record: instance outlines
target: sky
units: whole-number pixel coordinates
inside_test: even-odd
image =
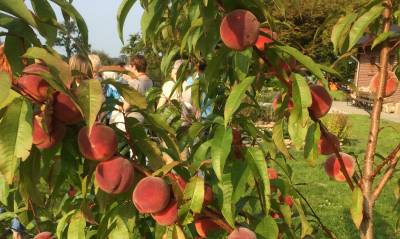
[[[117,22],[116,17],[118,8],[122,0],[74,0],[73,4],[84,18],[89,30],[89,42],[92,46],[92,50],[101,50],[113,57],[119,57],[122,45],[117,32]],[[137,2],[130,12],[125,22],[124,33],[125,40],[126,42],[129,35],[140,31],[140,23],[143,10]],[[58,21],[62,21],[61,12],[57,9]]]

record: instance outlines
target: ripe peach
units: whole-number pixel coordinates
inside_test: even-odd
[[[333,154],[335,152],[335,148],[339,150],[340,148],[340,144],[339,140],[334,134],[328,133],[328,135],[321,134],[320,139],[318,145],[318,151],[320,154],[327,155]]]
[[[218,230],[221,230],[221,227],[218,225],[212,220],[208,218],[200,218],[202,219],[197,219],[195,222],[195,227],[197,232],[201,238],[207,238],[210,232]]]
[[[272,32],[270,29],[266,28],[261,28],[260,31],[265,33],[271,36],[272,38],[271,40],[271,38],[260,34],[255,44],[258,50],[263,51],[265,50],[265,44],[270,44],[274,42],[274,40],[272,40],[277,38],[276,33]]]
[[[388,97],[393,95],[396,91],[398,87],[398,79],[395,73],[391,71],[388,71],[388,76],[385,90],[384,97]],[[379,87],[380,81],[380,72],[376,73],[372,79],[371,79],[369,87],[371,92],[375,94],[377,93]]]
[[[340,182],[342,182],[346,181],[346,179],[344,175],[340,169],[340,165],[339,160],[336,156],[337,155],[333,155],[329,157],[325,163],[325,170],[327,174],[330,178]],[[345,153],[340,153],[341,156],[345,165],[346,170],[351,178],[354,175],[356,162],[355,163],[355,159],[352,156]]]
[[[277,171],[273,168],[269,168],[267,169],[268,173],[269,179],[272,180],[278,179],[278,175]]]
[[[47,149],[51,148],[61,141],[63,137],[64,137],[66,132],[66,128],[65,125],[57,121],[54,121],[50,124],[47,127],[48,132],[47,132],[42,128],[42,124],[38,115],[33,118],[32,135],[32,142],[37,148],[42,149]]]
[[[331,107],[332,103],[332,99],[327,91],[324,87],[318,85],[314,85],[310,87],[312,99],[312,104],[310,108],[309,109],[313,116],[317,118],[320,118],[326,115],[329,111]]]
[[[220,35],[222,40],[227,47],[237,51],[241,51],[255,44],[257,40],[259,33],[259,26],[260,24],[256,17],[249,11],[240,9],[235,10],[224,17],[220,26]]]
[[[74,103],[70,98],[70,97],[60,92],[56,92],[54,96],[54,114],[57,119],[62,122],[66,124],[74,124],[78,123],[83,120],[82,114]]]
[[[42,232],[38,234],[33,238],[36,239],[52,239],[54,238],[52,234],[53,233],[47,232]]]
[[[95,176],[97,183],[102,190],[108,193],[113,194],[118,194],[127,191],[132,185],[133,179],[134,169],[132,165],[128,160],[120,156],[116,156],[107,161],[101,162],[96,166],[96,171]]]
[[[78,144],[81,154],[86,158],[92,160],[102,161],[110,159],[115,153],[117,149],[117,140],[116,135],[112,128],[98,123],[93,126],[89,136],[89,128],[85,127],[80,130],[78,136]]]
[[[43,78],[37,75],[35,75],[41,72],[49,72],[48,68],[45,66],[38,64],[34,64],[27,66],[23,71],[23,75],[16,81],[17,87],[18,87],[26,94],[36,100],[40,102],[44,102],[47,98],[47,96],[49,85]]]
[[[294,203],[293,200],[293,199],[290,195],[282,196],[282,194],[279,198],[279,201],[282,203],[284,203],[290,207],[292,207]]]
[[[232,143],[235,145],[241,145],[242,143],[241,133],[239,129],[235,128],[232,129],[232,134],[233,138]]]
[[[212,203],[213,201],[213,192],[211,186],[210,186],[207,184],[205,184],[205,188],[204,201],[204,205],[208,205]]]
[[[176,201],[172,199],[165,209],[162,210],[162,211],[152,214],[153,219],[160,225],[164,226],[168,226],[174,224],[178,219],[178,206]]]
[[[186,181],[179,175],[177,175],[173,173],[168,173],[167,176],[172,180],[176,182],[178,186],[181,191],[184,191],[186,186]]]
[[[150,177],[143,178],[136,186],[133,192],[132,196],[132,200],[135,206],[140,213],[156,213],[161,211],[166,208],[166,207],[170,201],[170,188],[166,182],[161,178],[149,176]]]
[[[243,227],[239,227],[232,231],[231,233],[228,237],[227,239],[257,239],[256,234],[252,231],[247,228]]]

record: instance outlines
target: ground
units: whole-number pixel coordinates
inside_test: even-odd
[[[337,238],[359,238],[359,237],[350,217],[349,208],[351,204],[351,192],[345,183],[339,183],[329,180],[324,171],[323,166],[326,157],[320,156],[318,164],[314,167],[310,166],[305,160],[302,160],[302,154],[294,152],[296,160],[289,162],[294,169],[294,180],[301,192],[305,195],[316,212],[320,216],[323,223],[334,232]],[[398,227],[396,236],[396,223],[400,216],[400,208],[396,207],[396,201],[394,193],[396,182],[399,178],[399,172],[393,177],[377,202],[375,209],[375,230],[377,239],[383,239],[400,238],[399,229]],[[362,115],[350,115],[352,124],[350,140],[350,144],[343,146],[343,151],[352,154],[357,155],[358,161],[362,162],[366,145],[369,125],[369,120],[368,116]],[[400,142],[400,124],[387,121],[382,121],[385,128],[381,131],[377,154],[385,156]],[[324,234],[321,232],[314,238],[325,238]]]

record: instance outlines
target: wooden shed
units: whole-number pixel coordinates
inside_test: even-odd
[[[360,41],[360,46],[357,56],[357,65],[355,77],[354,82],[356,87],[356,91],[353,97],[354,98],[353,102],[360,105],[367,106],[372,104],[374,97],[369,88],[370,82],[374,75],[378,73],[378,67],[380,63],[380,51],[379,47],[372,50],[371,49],[369,42],[371,42],[371,36],[364,36]],[[384,99],[384,104],[383,111],[389,113],[396,113],[400,114],[400,86],[395,93],[391,96]],[[389,65],[389,70],[393,70],[393,69],[397,64],[398,60],[397,56],[396,51],[392,51],[390,57]]]

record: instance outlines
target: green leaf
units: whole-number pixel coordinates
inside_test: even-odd
[[[38,21],[38,28],[41,33],[41,34],[45,36],[47,40],[47,45],[52,46],[54,43],[57,37],[57,26],[58,26],[56,14],[50,4],[47,0],[33,0],[35,1],[31,1],[32,6],[34,10],[40,21]]]
[[[275,45],[275,47],[281,51],[286,53],[293,57],[300,63],[306,67],[311,73],[317,77],[322,80],[326,79],[325,78],[318,64],[313,61],[310,57],[306,56],[303,54],[298,50],[292,47],[284,45]]]
[[[82,36],[83,42],[86,48],[89,44],[88,43],[88,29],[86,24],[83,18],[80,14],[70,2],[62,0],[50,0],[53,2],[57,4],[61,8],[63,12],[67,13],[76,23],[78,27],[79,31]]]
[[[370,24],[376,20],[382,13],[385,8],[381,4],[377,4],[379,5],[374,6],[356,20],[351,29],[349,35],[349,43],[348,50],[351,50],[358,42]]]
[[[273,129],[273,135],[272,137],[275,144],[278,150],[287,158],[291,158],[291,157],[287,148],[284,142],[283,127],[283,120],[279,120],[275,125]]]
[[[2,104],[8,97],[10,92],[11,84],[11,80],[9,75],[8,74],[4,72],[0,72],[0,104]]]
[[[270,189],[270,184],[269,177],[267,171],[267,163],[265,159],[263,151],[261,149],[253,147],[249,147],[246,152],[245,157],[247,161],[251,166],[252,172],[253,170],[253,175],[255,180],[260,180],[262,185],[263,185],[262,190],[264,198],[265,204],[265,211],[268,212],[270,208],[270,198],[271,194]]]
[[[338,54],[342,48],[342,46],[344,42],[347,37],[346,35],[349,31],[351,27],[351,24],[355,21],[357,17],[357,13],[351,13],[347,15],[340,18],[333,28],[331,36],[331,40],[333,44],[334,54]]]
[[[113,226],[111,232],[109,233],[107,238],[112,239],[130,239],[129,235],[129,231],[124,221],[120,216],[116,216],[113,222]]]
[[[204,179],[201,178],[197,176],[196,176],[192,178],[191,178],[189,182],[186,186],[184,192],[183,200],[187,202],[192,212],[196,213],[200,213],[202,209],[203,205],[205,189],[204,183]]]
[[[129,12],[133,6],[135,4],[136,0],[122,0],[124,1],[120,4],[117,15],[118,28],[118,32],[121,42],[124,42],[123,33],[124,24],[127,16]]]
[[[308,235],[312,235],[313,231],[313,229],[309,222],[308,221],[306,216],[304,212],[301,204],[299,199],[294,199],[294,205],[300,217],[301,224],[302,228],[301,238],[303,238],[307,236]]]
[[[220,125],[218,125],[213,138],[212,140],[211,151],[212,164],[214,171],[216,175],[219,180],[222,180],[222,175],[223,173],[226,160],[228,157],[231,150],[232,138],[232,130],[231,128],[227,128],[227,129]]]
[[[255,232],[261,237],[258,239],[274,239],[278,238],[279,230],[278,226],[274,219],[273,219],[269,216],[265,216],[257,225],[255,229]]]
[[[161,65],[160,65],[162,73],[166,76],[168,75],[170,71],[169,71],[172,59],[174,58],[179,51],[179,48],[172,48],[174,49],[170,50],[168,54],[167,54],[162,58]]]
[[[35,47],[31,47],[33,48],[28,49],[26,53],[24,55],[25,58],[35,59],[39,59],[46,63],[47,66],[49,66],[53,76],[57,76],[60,78],[64,85],[68,87],[72,82],[72,77],[69,66],[66,62],[63,61],[61,57],[54,52],[49,52],[42,48]]]
[[[398,37],[400,35],[399,33],[395,33],[395,32],[390,31],[388,32],[384,32],[378,35],[373,42],[372,47],[371,45],[371,50],[375,48],[378,45],[382,43],[388,39],[395,37]]]
[[[20,160],[24,160],[29,156],[32,143],[32,110],[30,104],[22,98],[16,98],[8,108],[4,117],[0,123],[0,171],[5,177],[8,183],[11,184],[13,180],[15,170]]]
[[[232,203],[235,204],[241,199],[246,192],[246,189],[249,178],[251,171],[250,167],[249,167],[248,163],[239,160],[235,160],[232,165],[231,176],[232,174],[232,184],[234,189],[235,189],[232,196]]]
[[[192,174],[196,173],[199,168],[200,168],[203,161],[207,159],[207,155],[212,145],[212,140],[210,140],[205,142],[201,145],[198,148],[195,152],[193,156],[193,160],[191,165],[190,166],[190,171]]]
[[[24,40],[20,37],[16,37],[14,36],[8,35],[5,40],[5,47],[4,49],[7,59],[9,62],[13,75],[17,76],[21,75],[24,67],[24,65],[21,59],[21,57],[25,52]]]
[[[244,51],[234,53],[234,61],[235,71],[238,75],[238,78],[241,79],[245,79],[246,75],[247,76],[250,66],[250,65],[252,62],[252,48],[250,48]]]
[[[80,239],[85,238],[85,229],[86,223],[85,219],[81,213],[79,211],[75,213],[71,218],[68,229],[68,239]]]
[[[224,115],[224,121],[226,127],[229,123],[233,115],[240,106],[241,102],[244,98],[247,90],[251,85],[255,79],[255,77],[247,77],[242,81],[238,84],[234,86],[228,98],[225,106]]]
[[[352,219],[357,229],[359,229],[363,219],[363,208],[364,198],[361,190],[359,187],[355,187],[352,193],[352,202],[350,210]]]
[[[7,0],[5,1],[0,1],[0,9],[15,16],[19,17],[29,24],[34,27],[37,27],[37,24],[32,14],[27,7],[24,2],[24,0]]]
[[[72,210],[67,213],[59,220],[57,225],[56,232],[57,238],[63,238],[63,233],[68,224],[67,225],[67,220],[68,222],[70,218],[75,212],[76,214],[76,210]]]
[[[1,173],[0,175],[0,203],[7,206],[8,205],[8,201],[9,189],[8,185],[6,181],[6,179]]]
[[[100,81],[95,79],[88,80],[82,81],[77,89],[76,94],[79,106],[82,110],[84,116],[88,127],[91,128],[95,122],[98,114],[105,99],[103,93],[102,87]]]
[[[9,31],[8,32],[12,34],[13,36],[17,36],[21,38],[23,38],[28,42],[32,43],[36,46],[41,46],[41,43],[34,32],[32,28],[23,21],[21,19],[13,17],[9,15],[4,14],[0,12],[0,26],[1,26]],[[20,49],[20,51],[22,50],[24,49]]]
[[[0,109],[4,109],[2,108],[6,107],[12,103],[14,99],[18,98],[19,96],[20,98],[20,94],[16,92],[13,90],[9,90],[9,93],[6,99],[5,99],[1,102],[0,103]]]
[[[222,175],[222,180],[219,184],[223,194],[223,198],[222,207],[221,211],[228,224],[234,227],[235,223],[234,218],[235,212],[235,208],[232,202],[233,190],[231,170],[227,170],[230,172]]]
[[[311,165],[315,165],[318,158],[318,148],[317,146],[319,142],[320,138],[320,129],[318,124],[317,123],[313,123],[308,129],[308,130],[305,142],[304,151],[304,158],[309,161]]]

